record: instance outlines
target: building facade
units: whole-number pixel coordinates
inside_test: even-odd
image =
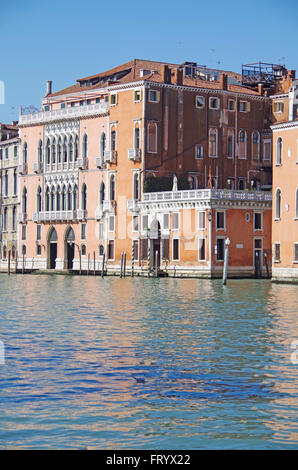
[[[100,269],[104,253],[110,271],[118,271],[122,252],[126,252],[128,260],[137,252],[136,269],[142,271],[148,261],[148,246],[150,250],[149,265],[154,266],[156,251],[159,267],[166,265],[167,272],[217,275],[222,269],[221,257],[223,240],[229,236],[231,240],[230,261],[236,275],[254,274],[256,256],[261,256],[260,266],[264,266],[264,253],[270,257],[271,205],[271,195],[259,191],[271,189],[271,100],[262,86],[250,87],[242,85],[239,74],[206,69],[194,63],[170,64],[148,61],[134,60],[114,69],[78,80],[75,85],[54,93],[50,82],[39,113],[20,115],[19,125],[21,142],[19,168],[20,182],[19,253],[25,257],[26,269],[86,269],[93,267]],[[199,230],[197,218],[205,219],[206,227]],[[189,239],[192,229],[195,234],[191,244]],[[185,221],[190,222],[191,230],[186,228]]]
[[[273,207],[272,238],[272,252],[273,256],[272,275],[273,280],[280,281],[293,281],[298,282],[298,112],[298,80],[293,80],[287,93],[280,94],[273,97],[273,106],[275,110],[280,116],[277,123],[272,126],[273,138]]]
[[[18,188],[18,173],[19,147],[18,128],[15,123],[11,125],[0,124],[0,154],[1,176],[0,180],[1,188],[1,232],[0,255],[0,268],[7,269],[8,257],[10,256],[12,261],[16,259],[18,242],[17,238],[18,228],[17,218],[19,209]]]

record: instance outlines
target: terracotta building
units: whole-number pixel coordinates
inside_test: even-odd
[[[11,124],[0,124],[0,175],[1,193],[0,197],[1,209],[1,221],[0,244],[0,268],[7,268],[8,257],[10,252],[11,260],[16,258],[18,228],[17,217],[19,209],[18,190],[18,171],[19,149],[18,127],[15,122]]]
[[[273,280],[282,281],[293,281],[298,282],[298,82],[293,75],[292,80],[288,82],[288,86],[281,90],[281,93],[272,96],[273,108],[277,123],[271,126],[273,134],[273,207],[272,238],[272,251],[273,255],[272,276]]]
[[[119,270],[121,253],[125,251],[130,266],[133,246],[136,271],[147,270],[147,260],[153,268],[156,259],[159,267],[174,275],[220,275],[222,268],[222,252],[225,238],[230,237],[230,275],[254,275],[256,257],[261,268],[265,269],[265,259],[271,263],[271,194],[263,190],[271,190],[271,130],[272,118],[270,93],[261,85],[243,84],[243,75],[227,71],[211,70],[191,62],[170,64],[136,59],[110,70],[77,80],[76,84],[55,93],[50,82],[39,113],[20,115],[21,149],[19,167],[20,179],[19,252],[24,254],[27,269],[92,269],[101,270],[103,253],[110,272]]]

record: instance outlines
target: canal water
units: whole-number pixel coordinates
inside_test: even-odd
[[[69,448],[80,449],[86,446],[98,449],[265,449],[298,448],[298,363],[298,356],[291,347],[293,340],[298,342],[297,309],[298,286],[272,284],[266,280],[229,280],[226,287],[218,280],[109,278],[49,275],[1,275],[0,279],[0,338],[5,348],[5,363],[0,365],[0,448],[41,449]]]

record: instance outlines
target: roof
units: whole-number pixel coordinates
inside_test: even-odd
[[[173,76],[176,70],[184,66],[181,64],[177,64],[138,59],[135,59],[101,73],[100,73],[77,79],[77,83],[61,90],[46,96],[48,98],[80,92],[88,91],[115,85],[119,85],[132,82],[141,81],[147,81],[159,83],[164,83],[163,78],[162,71],[165,65],[171,69],[171,76]],[[223,73],[240,84],[228,84],[227,89],[232,92],[254,95],[259,95],[258,92],[241,85],[241,75],[234,72],[215,69],[208,69],[198,66],[201,71],[213,71],[218,76]],[[211,81],[198,78],[183,77],[183,86],[203,88],[221,89],[218,79]],[[141,70],[151,71],[144,76],[140,76]]]

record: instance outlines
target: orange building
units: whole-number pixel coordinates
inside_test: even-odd
[[[277,119],[278,122],[271,127],[273,134],[273,211],[272,234],[272,251],[273,255],[272,276],[273,280],[280,281],[291,281],[298,282],[298,111],[298,80],[293,79],[288,88],[283,94],[273,96],[273,106],[275,113],[279,115]]]
[[[20,178],[19,253],[24,255],[25,267],[29,269],[101,269],[104,253],[109,272],[118,272],[122,252],[126,252],[129,265],[134,250],[136,272],[146,270],[149,250],[149,263],[153,268],[156,258],[159,267],[174,275],[197,275],[218,276],[222,270],[222,252],[225,238],[230,237],[230,274],[237,276],[254,275],[256,259],[262,268],[270,258],[271,208],[271,193],[262,190],[271,190],[271,100],[263,86],[243,84],[243,76],[235,73],[208,69],[195,63],[169,64],[136,59],[108,71],[77,80],[76,84],[54,93],[50,82],[39,113],[20,114],[21,157],[19,167]]]

